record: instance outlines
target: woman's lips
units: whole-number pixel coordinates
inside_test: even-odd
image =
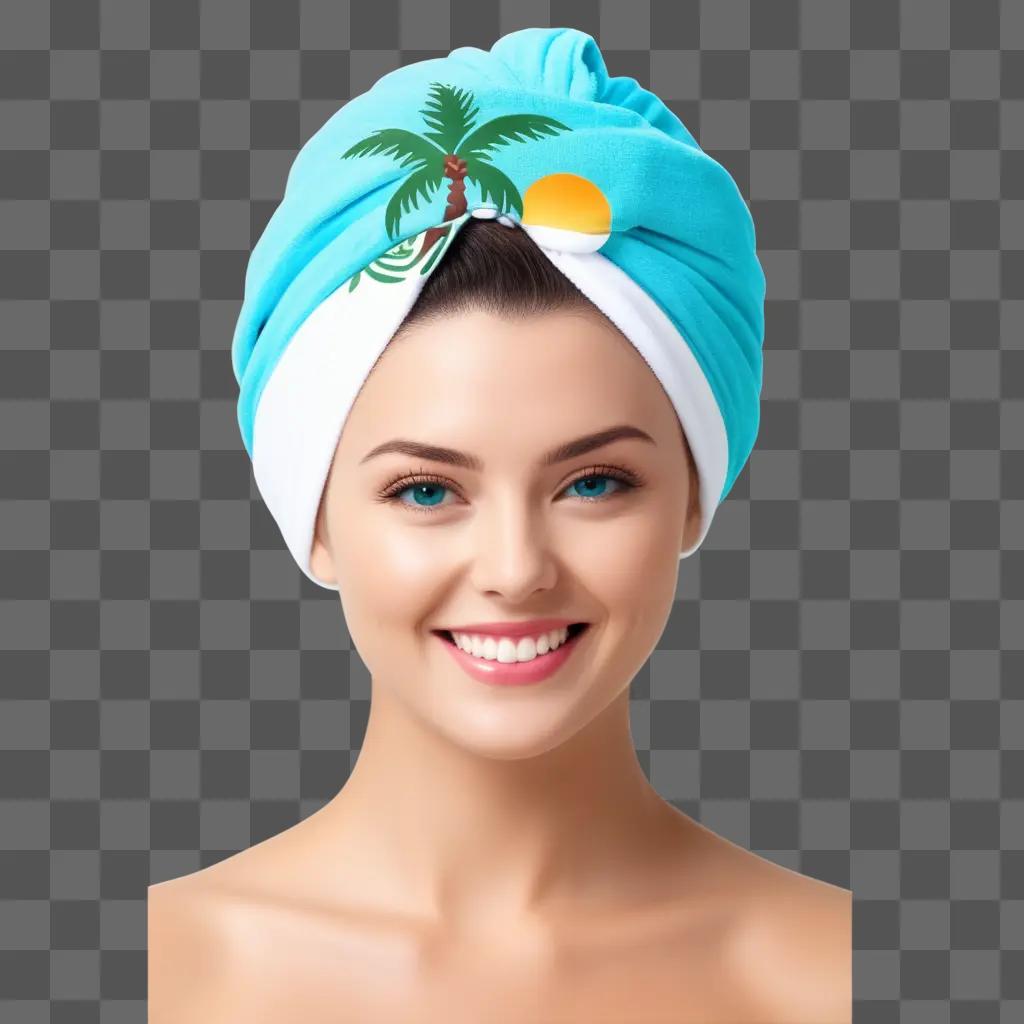
[[[482,682],[500,685],[522,685],[539,682],[550,677],[566,662],[581,639],[589,630],[588,624],[574,634],[570,634],[566,641],[553,651],[537,657],[529,661],[507,663],[475,657],[463,650],[443,633],[439,632],[434,633],[463,669],[472,677]]]

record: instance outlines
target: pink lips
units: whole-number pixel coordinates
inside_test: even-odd
[[[565,663],[589,627],[585,627],[552,652],[536,657],[530,661],[506,663],[474,657],[440,634],[435,634],[456,661],[469,675],[482,682],[501,685],[523,685],[539,682],[551,676]]]

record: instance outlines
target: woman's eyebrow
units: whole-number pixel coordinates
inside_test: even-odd
[[[403,439],[394,439],[375,447],[361,461],[360,465],[379,455],[391,452],[443,463],[479,472],[484,468],[482,460],[475,455],[439,446]],[[561,444],[544,455],[540,465],[549,466],[577,457],[621,439],[636,438],[655,444],[654,439],[641,429],[630,425],[618,425]]]

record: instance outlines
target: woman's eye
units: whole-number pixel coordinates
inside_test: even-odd
[[[604,473],[591,473],[579,477],[569,485],[563,493],[587,502],[599,501],[618,492],[632,489],[636,486],[623,477]],[[438,482],[430,480],[424,480],[406,485],[388,494],[385,499],[417,509],[428,511],[443,505],[443,495],[451,489]],[[412,492],[412,499],[408,501],[402,500],[402,496],[408,492]],[[613,486],[609,491],[609,481]]]
[[[415,499],[415,507],[427,509],[441,505],[440,494],[450,489],[440,484],[432,482],[423,482],[405,486],[391,495],[391,500],[398,501],[402,504],[411,504],[400,500],[402,495],[408,491],[414,492]]]
[[[568,491],[572,492],[573,496],[577,496],[587,499],[602,498],[607,492],[607,482],[618,484],[621,489],[626,489],[630,486],[622,479],[604,474],[594,474],[581,477],[569,485]],[[611,493],[615,493],[614,487]]]

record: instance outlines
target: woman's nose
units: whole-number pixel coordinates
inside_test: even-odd
[[[472,553],[475,582],[480,589],[501,591],[511,598],[528,594],[537,589],[552,585],[555,577],[555,560],[550,533],[522,503],[510,501],[494,508],[491,514],[481,517],[481,527],[473,536],[474,549]]]

